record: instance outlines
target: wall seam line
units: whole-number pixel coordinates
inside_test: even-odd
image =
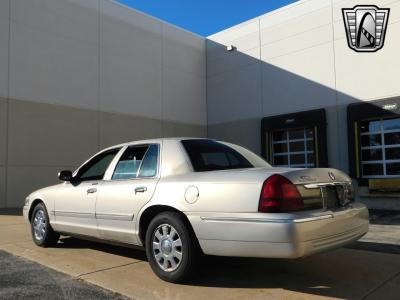
[[[164,70],[164,24],[162,23],[160,23],[161,27],[161,137],[165,138],[165,131],[164,127],[165,125],[164,106],[164,81],[165,77]]]
[[[206,137],[209,138],[209,120],[208,101],[208,58],[207,60],[208,54],[208,38],[206,38],[204,39],[205,49],[205,96],[206,114]]]
[[[337,81],[336,61],[335,40],[334,19],[334,8],[333,10],[334,5],[333,0],[331,0],[331,9],[332,31],[332,39],[333,61],[334,80],[335,92],[335,103],[336,125],[336,137],[338,141],[340,140],[339,131],[340,133],[339,123],[340,119],[339,114],[339,106],[338,108],[339,102],[338,98]],[[340,150],[340,143],[338,142],[336,146],[337,147],[338,157],[339,160],[338,165],[340,166],[342,162],[342,154]],[[328,154],[328,165],[330,160],[329,156],[329,152]]]
[[[98,150],[100,150],[101,144],[101,119],[100,121],[101,115],[101,63],[101,17],[102,9],[101,0],[98,0],[98,83],[97,92],[98,96],[97,103],[97,145]]]
[[[10,98],[10,90],[11,82],[10,78],[11,62],[11,4],[12,0],[9,0],[9,6],[8,13],[9,18],[8,37],[8,53],[7,76],[7,86],[6,109],[6,132],[5,155],[5,175],[4,198],[4,207],[7,208],[8,206],[8,185],[9,179],[8,181],[9,165],[9,130]]]
[[[260,74],[260,106],[261,110],[259,124],[260,131],[261,129],[261,121],[264,115],[264,92],[263,85],[264,81],[263,70],[262,49],[261,42],[261,19],[258,20],[258,25],[259,49],[259,54]],[[259,151],[262,153],[263,146],[260,141]]]

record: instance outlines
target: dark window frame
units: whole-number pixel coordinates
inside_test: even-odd
[[[315,143],[314,147],[316,152],[315,156],[315,167],[328,167],[327,140],[326,128],[327,126],[325,109],[314,109],[316,110],[311,110],[294,113],[285,114],[267,117],[264,117],[261,122],[261,152],[263,157],[270,163],[272,163],[272,154],[268,146],[271,145],[272,139],[271,137],[273,132],[281,130],[287,130],[299,128],[313,128],[315,133],[314,142]]]

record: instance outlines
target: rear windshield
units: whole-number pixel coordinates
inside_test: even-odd
[[[254,168],[255,166],[243,155],[234,149],[225,144],[213,140],[201,139],[194,139],[190,140],[182,140],[182,143],[189,157],[195,172],[231,169],[248,168]]]

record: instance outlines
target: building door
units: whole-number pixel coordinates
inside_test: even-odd
[[[310,168],[315,167],[316,158],[315,143],[315,129],[312,127],[303,127],[299,128],[274,131],[272,133],[270,149],[271,155],[271,161],[274,166],[285,167]]]
[[[390,98],[388,99],[350,104],[347,109],[348,119],[349,166],[351,177],[356,178],[360,187],[368,187],[370,191],[379,192],[400,192],[400,98]]]
[[[318,109],[296,113],[267,117],[262,120],[262,132],[261,136],[262,148],[262,154],[272,166],[283,167],[310,168],[317,167],[327,167],[327,149],[325,109]]]
[[[360,122],[361,158],[361,175],[365,178],[400,178],[400,118],[392,118],[390,119],[383,119],[363,121]]]

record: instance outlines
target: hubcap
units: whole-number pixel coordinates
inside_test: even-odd
[[[181,263],[182,257],[182,244],[181,239],[178,233],[174,227],[168,224],[163,224],[158,226],[153,235],[153,255],[159,267],[163,270],[167,272],[171,272],[177,269]]]
[[[34,216],[33,225],[32,223],[35,239],[39,241],[43,240],[46,229],[47,222],[45,214],[43,210],[41,209],[37,211],[36,212]]]

